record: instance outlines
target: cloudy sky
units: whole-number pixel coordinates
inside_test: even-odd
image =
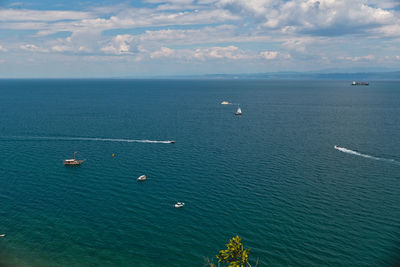
[[[400,0],[165,0],[122,1],[100,0],[79,1],[75,0],[27,0],[14,1],[0,0],[0,77],[140,77],[158,75],[177,75],[219,73],[250,73],[284,71],[351,71],[400,70]]]

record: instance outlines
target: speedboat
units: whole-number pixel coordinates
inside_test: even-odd
[[[6,235],[4,234],[0,234],[0,237],[4,237]]]
[[[181,208],[186,204],[182,202],[178,202],[174,204],[174,207],[177,208]]]
[[[144,181],[148,178],[144,175],[142,175],[138,177],[137,180],[138,182],[143,181]]]
[[[168,142],[171,144],[175,144],[175,142],[176,141],[172,140]]]

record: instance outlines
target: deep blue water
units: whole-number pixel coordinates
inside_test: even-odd
[[[0,234],[5,233],[6,237],[0,239],[0,265],[15,266],[203,266],[204,257],[213,258],[233,235],[240,234],[246,247],[250,248],[253,262],[259,257],[260,266],[292,265],[297,266],[392,266],[400,263],[400,82],[371,82],[369,86],[350,86],[350,82],[283,81],[63,80],[0,80]],[[121,142],[65,139],[81,137],[114,139],[175,140],[177,144]],[[71,157],[75,148],[79,158],[87,159],[82,166],[74,168],[63,167],[62,160]],[[237,106],[219,104],[224,100],[241,104],[243,116],[233,116]],[[152,179],[139,184],[135,178],[144,173]],[[172,208],[177,200],[187,204],[183,209]],[[334,144],[346,149],[350,154],[334,149]]]

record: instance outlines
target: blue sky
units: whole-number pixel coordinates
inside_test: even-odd
[[[0,77],[7,78],[31,77],[136,77],[203,74],[212,73],[251,73],[285,71],[385,71],[400,70],[400,1],[396,0],[177,0],[113,1],[109,0],[87,1],[62,0],[54,1],[14,1],[0,0]]]

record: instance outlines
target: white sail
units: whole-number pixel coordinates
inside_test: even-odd
[[[238,108],[235,114],[237,115],[241,115],[242,113],[241,109],[238,105]]]

